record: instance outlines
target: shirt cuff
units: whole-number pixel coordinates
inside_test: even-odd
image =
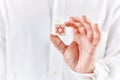
[[[68,69],[70,73],[75,79],[76,80],[95,80],[95,76],[94,73],[88,74],[84,74],[78,73],[74,71],[72,71],[68,66]]]
[[[107,76],[108,78],[108,76],[110,72],[110,70],[108,66],[103,62],[106,62],[102,60],[98,60],[95,65],[94,73],[96,77],[97,80],[104,80]]]

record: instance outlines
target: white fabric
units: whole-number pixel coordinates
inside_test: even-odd
[[[118,0],[91,0],[93,1],[87,0],[61,0],[59,6],[60,6],[63,6],[57,9],[52,8],[55,7],[54,4],[53,0],[0,0],[0,80],[84,80],[119,80],[120,68],[120,44],[119,46],[120,34],[120,1]],[[77,73],[67,68],[69,67],[65,64],[61,54],[58,52],[50,42],[49,38],[50,32],[51,34],[54,28],[54,26],[53,25],[58,21],[54,20],[57,16],[62,18],[60,19],[60,23],[66,21],[72,16],[77,16],[79,17],[83,15],[87,15],[94,23],[98,23],[101,28],[103,32],[102,40],[98,50],[97,52],[95,69],[93,74],[83,74]],[[67,29],[66,34],[62,39],[66,44],[70,43],[72,39],[72,31],[71,29]],[[59,15],[56,13],[62,14],[64,15],[60,15]],[[57,15],[55,17],[54,13]],[[65,15],[62,11],[64,11]],[[63,7],[64,4],[65,7]]]

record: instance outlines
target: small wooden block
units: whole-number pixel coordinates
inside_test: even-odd
[[[56,24],[55,27],[55,33],[58,35],[65,35],[65,25],[61,24]]]

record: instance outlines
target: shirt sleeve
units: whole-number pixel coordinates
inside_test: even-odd
[[[1,14],[1,10],[0,12],[0,80],[7,80],[5,79],[6,77],[6,65],[5,67],[6,63],[6,44],[5,31],[5,27],[3,19]]]
[[[105,52],[105,57],[102,59],[96,61],[94,72],[93,74],[80,74],[70,70],[69,68],[69,70],[72,75],[75,76],[75,80],[119,80],[120,78],[119,76],[120,72],[120,5],[119,0],[117,4],[112,10],[112,17],[108,32],[108,37],[107,41],[106,45],[107,44]]]
[[[71,70],[69,67],[67,67],[69,72],[70,72],[70,73],[74,78],[76,80],[95,80],[94,75],[95,77],[94,73],[88,74],[81,74]]]

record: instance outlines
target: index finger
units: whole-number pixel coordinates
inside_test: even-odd
[[[65,22],[65,24],[64,22],[65,26],[70,27],[75,29],[79,27],[78,26],[71,22]]]

